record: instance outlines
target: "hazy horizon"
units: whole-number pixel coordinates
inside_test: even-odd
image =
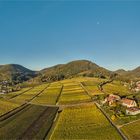
[[[18,1],[0,1],[0,48],[0,64],[9,64],[13,63],[22,65],[33,70],[38,70],[58,64],[63,64],[75,60],[84,59],[92,61],[101,66],[111,70],[123,69],[128,70],[134,69],[139,66],[140,54],[139,56],[140,48],[139,46],[140,42],[139,35],[140,37],[140,2],[138,1],[82,1],[77,1]]]

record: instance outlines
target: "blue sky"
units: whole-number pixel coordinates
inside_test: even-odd
[[[54,65],[60,63],[65,63],[71,61],[71,60],[86,59],[90,60],[102,66],[112,70],[115,70],[119,68],[132,69],[140,65],[140,2],[131,0],[131,1],[122,0],[116,1],[96,1],[92,0],[88,1],[81,0],[75,1],[70,0],[64,1],[21,1],[14,1],[0,1],[0,64],[17,63],[25,66],[32,69],[38,70],[42,68]]]

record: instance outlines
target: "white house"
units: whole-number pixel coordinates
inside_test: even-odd
[[[126,114],[129,115],[136,115],[140,113],[140,109],[135,107],[131,108],[127,108],[126,110]]]
[[[115,102],[120,100],[121,99],[118,95],[110,94],[107,98],[106,97],[104,102],[106,102],[104,103],[108,102],[110,106]]]
[[[137,107],[137,102],[136,104],[135,100],[124,98],[121,100],[121,104],[124,106],[129,107],[127,108],[133,107]]]

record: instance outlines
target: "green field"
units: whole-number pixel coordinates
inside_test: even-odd
[[[63,84],[57,83],[52,83],[54,84],[50,84],[50,85],[45,91],[32,101],[32,103],[36,104],[45,105],[55,105],[57,101],[57,98],[58,100],[60,93],[61,95],[62,85]]]
[[[59,104],[71,104],[85,102],[91,101],[91,99],[86,93],[79,83],[72,81],[74,82],[68,81],[64,83],[63,84],[63,92],[62,90],[61,96],[59,100]]]
[[[129,140],[139,140],[140,138],[140,121],[135,121],[137,122],[131,123],[122,127],[121,129],[125,135],[126,135]]]
[[[40,106],[32,105],[28,105],[27,107],[21,110],[7,119],[4,120],[0,122],[0,139],[37,139],[41,139],[45,138],[47,133],[51,126],[55,117],[56,111],[57,113],[58,108],[53,108]]]
[[[83,139],[102,140],[118,140],[122,139],[120,135],[118,133],[115,128],[111,126],[111,125],[105,117],[100,111],[94,104],[90,105],[80,106],[64,109],[65,110],[61,113],[55,128],[50,137],[50,140],[56,140],[75,139]]]

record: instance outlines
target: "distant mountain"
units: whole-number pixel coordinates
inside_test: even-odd
[[[132,80],[139,79],[140,79],[140,67],[137,68],[133,70],[128,71],[122,70],[118,70],[114,72],[117,73],[119,78]]]
[[[140,78],[140,67],[137,67],[137,68],[131,71],[128,71],[127,74],[134,77]]]
[[[6,80],[16,83],[25,81],[31,79],[29,78],[33,78],[36,74],[36,72],[28,69],[20,65],[14,64],[10,64],[6,65],[0,65],[0,81]]]
[[[104,78],[109,77],[114,78],[114,77],[120,80],[127,80],[140,79],[140,67],[130,71],[126,71],[122,69],[120,69],[114,72],[108,70],[90,61],[86,60],[76,60],[78,61],[73,61],[66,64],[61,64],[50,67],[37,72],[35,71],[30,70],[20,65],[14,64],[4,65],[0,65],[0,82],[4,80],[7,80],[13,83],[20,83],[26,81],[28,81],[30,83],[35,83],[47,81],[47,82],[60,80],[70,78],[79,76],[98,77]]]
[[[123,69],[118,69],[120,70],[115,71],[115,73],[122,75],[126,73],[126,72],[128,72]]]
[[[62,64],[58,65],[48,68],[41,70],[40,73],[43,77],[42,78],[43,81],[56,80],[60,80],[66,78],[70,78],[76,76],[82,75],[83,76],[100,76],[105,77],[110,75],[111,71],[107,70],[108,69],[103,68],[92,62],[87,60],[76,60],[78,61],[73,61],[66,64]]]

